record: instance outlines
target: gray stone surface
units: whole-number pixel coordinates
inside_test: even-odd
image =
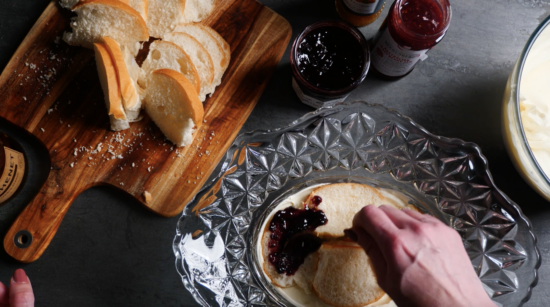
[[[543,259],[538,286],[534,290],[532,298],[525,306],[532,307],[549,306],[550,265],[546,256],[550,248],[550,204],[535,193],[521,178],[512,165],[505,150],[501,135],[501,103],[507,78],[528,37],[541,20],[550,14],[550,5],[547,0],[454,0],[453,4],[453,21],[447,36],[409,76],[394,82],[382,81],[370,76],[348,99],[360,99],[383,104],[409,116],[435,134],[459,138],[479,144],[487,157],[497,185],[521,206],[534,225]],[[7,283],[15,268],[22,267],[28,272],[35,288],[38,306],[197,306],[190,294],[185,290],[175,269],[171,244],[174,236],[177,217],[169,219],[158,217],[145,210],[133,199],[112,189],[99,187],[90,189],[78,197],[71,207],[50,247],[37,262],[25,265],[18,264],[0,248],[0,281]],[[269,129],[283,126],[313,109],[299,103],[290,86],[291,75],[288,49],[263,96],[242,130]],[[50,0],[0,0],[0,68],[4,66]],[[47,175],[48,155],[34,139],[0,119],[0,129],[20,140],[28,151],[31,165],[28,184],[19,196],[0,209],[0,238],[4,237],[10,225],[36,192]],[[294,37],[309,24],[323,19],[337,18],[332,0],[261,0],[289,20],[294,30]],[[361,29],[367,38],[372,37],[382,20],[378,20],[374,25]]]

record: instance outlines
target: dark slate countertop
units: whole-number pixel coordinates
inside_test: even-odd
[[[410,117],[435,134],[478,143],[487,157],[497,186],[518,203],[533,223],[543,258],[539,283],[526,307],[547,307],[550,301],[550,263],[546,256],[550,248],[550,204],[532,190],[522,179],[513,166],[505,150],[501,134],[501,105],[506,81],[528,37],[543,19],[550,14],[550,3],[546,0],[453,0],[453,21],[446,37],[410,75],[398,81],[388,82],[370,76],[348,99],[380,103]],[[185,289],[175,269],[172,243],[178,218],[163,218],[150,213],[130,197],[111,188],[97,187],[85,191],[73,203],[50,246],[39,260],[31,264],[20,265],[0,249],[0,281],[7,283],[16,268],[24,267],[34,285],[38,306],[199,306]],[[244,126],[242,132],[257,129],[271,129],[284,126],[313,109],[300,103],[292,89],[288,48],[257,106]],[[50,0],[1,0],[0,5],[0,67],[4,67]],[[4,121],[0,121],[0,130],[18,139],[26,148],[30,163],[29,179],[22,193],[0,209],[0,237],[4,237],[10,225],[37,192],[47,175],[47,157],[31,140]],[[295,37],[308,25],[316,21],[337,17],[333,0],[260,0],[266,5],[285,17],[291,23]],[[368,39],[374,34],[383,19],[361,30]],[[382,16],[387,14],[388,4]]]

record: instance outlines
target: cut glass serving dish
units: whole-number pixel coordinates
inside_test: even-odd
[[[321,183],[358,182],[399,191],[409,197],[411,204],[443,221],[460,233],[473,266],[490,297],[500,306],[520,306],[529,299],[532,287],[536,285],[540,256],[530,222],[522,213],[520,208],[494,185],[486,160],[476,144],[433,135],[407,117],[381,106],[358,101],[321,109],[307,114],[287,127],[271,131],[256,131],[238,136],[217,168],[218,174],[186,207],[178,223],[173,247],[176,258],[176,266],[185,287],[202,306],[291,306],[266,279],[262,273],[255,247],[262,220],[285,197],[305,187]]]

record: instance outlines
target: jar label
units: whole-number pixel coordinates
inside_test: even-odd
[[[0,203],[7,201],[17,190],[22,182],[25,171],[25,164],[24,155],[17,151],[11,149],[7,147],[4,147],[5,155],[5,165],[3,173],[0,176]]]
[[[426,52],[430,49],[420,50],[411,50],[397,44],[391,36],[389,29],[386,29],[376,44],[371,55],[372,57],[372,63],[373,67],[384,75],[396,77],[402,76],[409,72],[416,64],[419,60],[424,61],[427,57]]]
[[[376,9],[377,6],[380,0],[343,0],[343,1],[348,8],[352,11],[358,14],[371,14],[375,13]]]
[[[296,81],[293,77],[292,86],[300,100],[305,104],[315,108],[319,108],[323,107],[332,106],[338,103],[345,101],[345,100],[349,95],[349,94],[343,97],[337,99],[326,101],[322,101],[316,98],[306,95],[302,90]]]

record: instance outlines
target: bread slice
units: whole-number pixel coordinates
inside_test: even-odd
[[[161,130],[168,139],[178,146],[186,146],[191,144],[193,139],[193,135],[196,129],[200,128],[203,122],[204,110],[194,87],[185,76],[178,72],[168,69],[155,70],[148,78],[145,100],[145,109],[148,114]]]
[[[86,1],[84,0],[60,0],[59,2],[61,7],[68,9],[72,9],[78,2]],[[129,4],[129,0],[117,0],[127,4]],[[135,0],[131,0],[133,1]]]
[[[313,288],[316,294],[321,300],[330,305],[338,307],[361,307],[378,301],[385,293],[378,285],[375,273],[370,260],[362,248],[358,246],[340,245],[333,245],[323,244],[318,251],[318,263],[315,275],[313,279]]]
[[[111,129],[115,131],[121,131],[129,128],[129,123],[123,108],[120,89],[118,85],[116,70],[112,59],[105,44],[95,43],[94,48],[97,68],[102,89],[105,96],[105,100],[109,113],[111,125]]]
[[[209,94],[213,93],[215,89],[221,82],[222,77],[228,64],[224,52],[222,48],[214,36],[211,35],[208,31],[204,29],[206,27],[196,24],[186,24],[182,25],[178,25],[175,31],[185,33],[195,38],[208,52],[213,62],[214,70],[214,76],[213,81],[210,87],[206,92]]]
[[[165,68],[177,71],[183,74],[194,86],[197,92],[200,92],[200,78],[198,73],[190,58],[182,48],[171,42],[158,40],[151,43],[149,53],[147,59],[142,63],[141,72],[139,80],[139,84],[144,88],[148,87],[146,83],[149,74],[155,70]]]
[[[129,1],[128,4],[133,8],[141,15],[145,22],[147,22],[148,17],[148,0],[129,0]]]
[[[63,38],[69,45],[80,46],[88,48],[93,48],[93,43],[101,43],[103,37],[110,37],[116,40],[119,44],[127,47],[135,57],[140,48],[139,41],[147,41],[149,38],[147,28],[145,22],[139,13],[127,4],[117,0],[88,0],[74,5],[73,11],[79,15],[71,20],[71,25],[73,32],[65,32]]]
[[[211,57],[207,50],[194,38],[186,33],[178,32],[165,34],[163,38],[166,41],[172,42],[181,47],[189,56],[192,62],[199,73],[201,89],[199,93],[199,99],[203,102],[206,98],[206,96],[209,92],[214,76],[214,65]]]
[[[328,219],[328,223],[317,228],[316,232],[322,236],[335,237],[344,237],[343,230],[351,227],[353,218],[358,211],[365,206],[370,205],[374,205],[379,206],[384,204],[395,205],[393,202],[386,202],[386,199],[382,193],[376,189],[367,185],[352,183],[340,183],[338,184],[324,185],[312,191],[305,203],[309,206],[313,206],[312,201],[313,197],[318,196],[323,200],[317,208],[323,211]]]
[[[217,0],[187,0],[184,12],[183,22],[186,23],[200,22],[201,21],[209,16],[213,10],[216,4]]]
[[[216,31],[210,27],[200,24],[198,25],[202,27],[202,28],[210,33],[218,42],[220,46],[221,46],[225,56],[225,62],[221,64],[224,71],[225,72],[226,71],[229,64],[230,64],[231,58],[231,50],[230,46],[224,38]]]
[[[149,31],[149,35],[156,38],[161,38],[166,33],[172,32],[175,26],[183,21],[184,11],[186,4],[186,0],[149,0],[148,7],[148,19],[147,24]]]
[[[104,37],[103,40],[114,62],[114,66],[116,70],[119,85],[121,90],[122,102],[127,115],[128,121],[132,122],[138,120],[141,107],[141,102],[137,88],[137,83],[130,76],[128,67],[124,56],[119,44],[113,39],[108,37]]]

